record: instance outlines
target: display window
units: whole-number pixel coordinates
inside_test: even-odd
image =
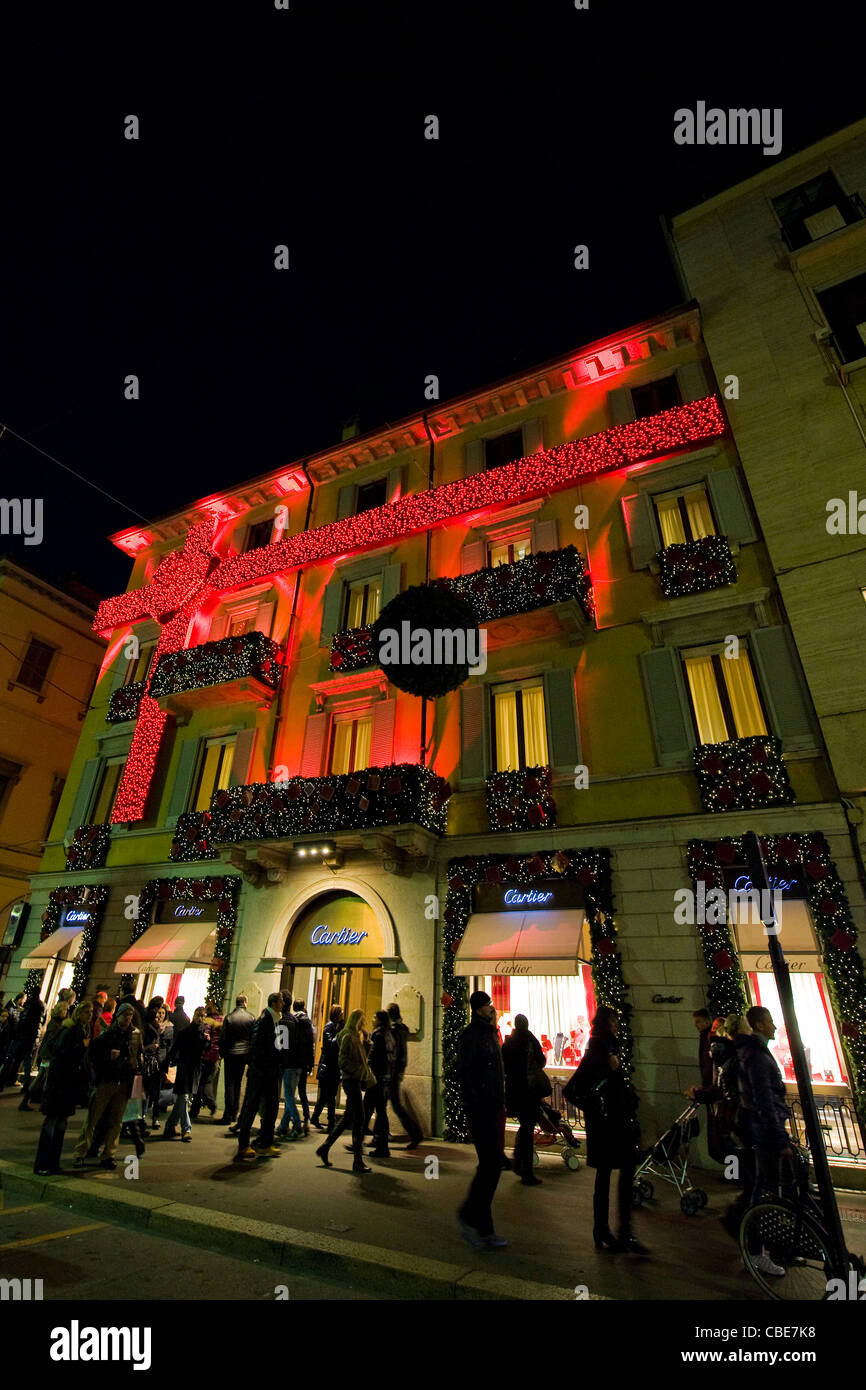
[[[848,1080],[828,998],[824,976],[818,973],[791,973],[790,977],[796,1016],[812,1080],[815,1084],[847,1086]],[[795,1077],[787,1035],[782,1018],[782,1011],[774,975],[766,972],[749,972],[747,978],[753,1004],[768,1008],[776,1024],[776,1037],[769,1045],[787,1083],[795,1084]]]
[[[545,1054],[545,1067],[572,1070],[579,1065],[585,1051],[595,1010],[595,999],[589,965],[580,964],[576,975],[536,976],[494,976],[478,977],[476,987],[488,993],[497,1012],[497,1024],[501,1042],[513,1031],[515,1015],[522,1014],[528,1019],[530,1030],[538,1040]]]

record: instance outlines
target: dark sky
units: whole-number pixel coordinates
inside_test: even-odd
[[[45,498],[45,539],[38,548],[0,537],[0,545],[49,578],[74,571],[105,594],[124,589],[130,562],[104,539],[109,533],[337,442],[345,418],[358,412],[364,431],[422,408],[424,376],[438,374],[443,400],[662,311],[681,298],[659,228],[659,213],[677,211],[771,163],[758,149],[678,148],[672,138],[674,109],[693,105],[783,107],[784,156],[865,114],[859,82],[802,32],[803,64],[786,59],[781,22],[766,38],[755,31],[755,7],[591,3],[578,13],[570,0],[467,7],[441,5],[344,7],[293,0],[288,14],[265,4],[189,7],[199,22],[184,34],[170,8],[119,7],[106,35],[81,17],[63,34],[51,22],[6,54],[2,111],[0,421],[118,499],[113,501],[7,434],[0,441],[1,495]],[[141,380],[141,400],[125,401],[122,382],[132,372]],[[572,247],[589,245],[591,270],[574,271]],[[290,271],[272,268],[276,243],[290,245]],[[127,113],[141,117],[140,141],[122,138]],[[440,141],[423,139],[424,116],[440,117]]]

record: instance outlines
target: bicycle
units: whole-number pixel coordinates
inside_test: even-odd
[[[745,1267],[762,1290],[777,1301],[827,1300],[829,1280],[842,1274],[834,1268],[831,1253],[832,1245],[821,1206],[818,1190],[809,1180],[809,1162],[807,1153],[793,1144],[793,1179],[788,1184],[790,1194],[774,1195],[748,1208],[744,1214],[739,1229],[739,1245]],[[866,1264],[860,1256],[846,1251],[847,1265],[844,1276],[847,1284],[849,1271],[855,1272],[860,1289],[866,1274]],[[762,1254],[783,1271],[782,1276],[757,1267],[757,1261]]]

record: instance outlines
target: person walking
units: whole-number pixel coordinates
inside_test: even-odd
[[[518,1129],[514,1149],[513,1169],[524,1185],[540,1185],[541,1180],[534,1175],[534,1130],[539,1121],[541,1099],[552,1091],[544,1071],[545,1055],[537,1038],[530,1032],[528,1018],[521,1013],[514,1017],[514,1029],[502,1044],[502,1057],[505,1075],[506,1112],[518,1120]]]
[[[75,1167],[83,1167],[97,1125],[103,1114],[107,1115],[101,1166],[112,1170],[117,1167],[114,1157],[118,1142],[126,1105],[138,1067],[142,1035],[134,1025],[135,1013],[131,1004],[120,1005],[111,1027],[94,1039],[89,1050],[89,1058],[95,1075],[96,1085],[83,1131],[75,1149]]]
[[[389,1140],[390,1132],[387,1111],[391,1083],[396,1061],[396,1045],[388,1011],[381,1010],[374,1013],[375,1025],[372,1035],[372,1043],[368,1061],[376,1083],[365,1093],[365,1130],[369,1127],[370,1120],[375,1113],[374,1136],[372,1156],[376,1158],[390,1158]]]
[[[26,1110],[30,1108],[26,1100],[34,1057],[45,1020],[45,1008],[37,992],[26,997],[18,1013],[14,1032],[0,1080],[0,1090],[9,1085],[14,1085],[21,1067],[24,1071],[24,1086],[23,1097],[19,1108]]]
[[[277,1027],[281,1024],[281,1012],[284,1001],[281,992],[274,992],[268,998],[267,1006],[255,1023],[249,1057],[246,1094],[238,1125],[238,1148],[235,1161],[255,1159],[257,1154],[250,1141],[252,1125],[261,1108],[261,1121],[257,1148],[265,1157],[277,1157],[282,1151],[274,1142],[274,1130],[279,1107],[279,1091],[284,1052],[278,1045]]]
[[[218,1123],[234,1125],[238,1119],[241,1087],[250,1049],[250,1043],[256,1018],[247,1008],[247,995],[239,994],[236,999],[235,1008],[224,1018],[219,1037],[220,1054],[223,1059],[225,1102],[224,1114]]]
[[[160,1129],[159,1112],[160,1096],[168,1064],[168,1059],[172,1041],[172,1031],[167,1019],[167,1014],[164,1004],[160,1003],[156,1009],[149,1008],[143,1040],[143,1069],[145,1100],[145,1118],[148,1110],[152,1111],[151,1130]]]
[[[41,1100],[50,1064],[53,1046],[63,1022],[71,1012],[68,1001],[60,1001],[54,1005],[36,1054],[35,1061],[37,1072],[35,1081],[30,1086],[29,1078],[25,1078],[25,1089],[19,1109],[31,1109],[30,1101],[37,1105]]]
[[[297,1091],[303,1116],[303,1132],[305,1138],[309,1135],[310,1121],[310,1107],[306,1087],[307,1079],[313,1068],[314,1062],[315,1038],[312,1022],[306,1012],[304,1000],[296,999],[293,1004],[292,1009],[296,1022],[296,1029],[298,1037],[298,1048],[300,1063],[297,1082]]]
[[[620,1015],[613,1008],[601,1005],[595,1012],[586,1052],[569,1086],[583,1109],[586,1125],[587,1165],[596,1169],[593,1203],[593,1239],[598,1249],[646,1255],[650,1252],[631,1234],[632,1190],[636,1151],[639,1135],[636,1118],[637,1096],[622,1068],[618,1036]],[[611,1175],[614,1169],[619,1169],[617,1199],[619,1226],[616,1238],[609,1229],[609,1208]]]
[[[328,1151],[349,1126],[352,1131],[353,1172],[359,1174],[371,1172],[363,1157],[364,1111],[363,1091],[376,1083],[368,1062],[364,1036],[366,1021],[362,1010],[357,1009],[351,1012],[337,1039],[340,1080],[346,1097],[346,1103],[343,1115],[316,1153],[325,1167],[331,1167]]]
[[[61,1155],[68,1120],[77,1107],[87,1107],[90,1084],[90,1068],[88,1059],[93,1011],[93,1002],[85,998],[73,1011],[72,1015],[62,1020],[54,1039],[40,1108],[45,1118],[40,1132],[34,1164],[34,1172],[40,1176],[55,1175],[61,1172]]]
[[[171,1060],[176,1066],[175,1081],[172,1088],[176,1099],[165,1126],[164,1139],[170,1140],[176,1137],[178,1124],[181,1131],[181,1142],[191,1143],[191,1122],[189,1110],[190,1099],[197,1094],[199,1086],[202,1058],[207,1042],[205,1027],[205,1011],[202,1006],[195,1010],[190,1025],[174,1035]]]
[[[336,1096],[340,1085],[338,1036],[342,1029],[344,1021],[343,1009],[338,1005],[334,1005],[330,1011],[329,1020],[323,1031],[321,1052],[316,1074],[318,1085],[318,1097],[312,1113],[310,1123],[321,1132],[324,1127],[318,1122],[323,1109],[327,1107],[328,1119],[328,1133],[335,1127]]]
[[[402,1019],[399,1005],[393,1002],[387,1007],[395,1043],[396,1055],[390,1090],[390,1105],[410,1139],[405,1150],[413,1150],[421,1144],[423,1137],[422,1130],[404,1097],[403,1082],[408,1061],[408,1028]]]
[[[468,1194],[456,1216],[464,1239],[476,1249],[506,1247],[507,1241],[495,1234],[492,1213],[492,1203],[503,1167],[504,1149],[504,1130],[506,1114],[504,1069],[496,1025],[496,1012],[487,993],[477,990],[470,997],[471,1020],[460,1036],[456,1071],[470,1135],[476,1151],[478,1163]]]
[[[281,1056],[281,1082],[284,1106],[283,1115],[277,1134],[280,1139],[294,1141],[302,1135],[302,1124],[295,1100],[301,1058],[297,1022],[291,1006],[292,1002],[290,991],[283,991],[281,995],[282,1009],[277,1043]]]
[[[190,1103],[190,1119],[196,1121],[203,1106],[208,1109],[213,1118],[217,1112],[215,1089],[218,1081],[220,1054],[219,1038],[223,1020],[215,1004],[208,1002],[205,1006],[205,1047],[201,1061],[201,1068],[198,1088]]]

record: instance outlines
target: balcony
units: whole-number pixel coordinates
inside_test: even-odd
[[[485,785],[488,819],[491,831],[508,831],[556,827],[556,806],[551,793],[551,768],[547,766],[511,771],[496,772],[487,778]]]
[[[658,552],[655,559],[659,567],[659,580],[665,598],[683,597],[736,583],[737,575],[727,536],[708,536],[701,539],[669,545]]]
[[[211,817],[209,812],[189,812],[181,814],[178,818],[169,857],[172,862],[186,862],[217,858],[217,852],[211,843],[212,838]]]
[[[475,611],[479,624],[487,629],[488,649],[572,632],[581,635],[592,621],[594,610],[591,580],[579,551],[572,545],[559,550],[534,554],[509,564],[485,568],[460,577],[435,579],[433,583],[449,590],[465,600]],[[375,665],[377,660],[373,647],[371,627],[341,631],[332,639],[330,669],[344,673]],[[523,622],[517,620],[528,614],[540,615],[543,609],[545,615]]]
[[[137,681],[118,688],[111,694],[106,715],[106,722],[110,724],[135,720],[138,718],[140,703],[145,691],[145,681]]]
[[[699,785],[702,808],[708,812],[754,809],[795,804],[795,798],[782,757],[780,740],[771,736],[752,736],[716,744],[702,744],[694,750],[695,767]]]
[[[836,196],[832,202],[799,209],[782,221],[782,236],[790,252],[798,251],[833,233],[866,217],[866,209],[859,194]],[[809,219],[825,218],[826,230],[820,230],[820,223],[815,223],[811,229],[806,224]]]
[[[156,665],[149,693],[160,702],[161,707],[175,713],[189,713],[204,706],[243,704],[266,705],[272,698],[280,679],[280,650],[277,644],[260,632],[253,631],[162,656]]]
[[[66,869],[72,871],[105,867],[110,841],[111,827],[109,823],[82,824],[75,830],[72,842],[67,851]]]
[[[439,835],[444,834],[450,785],[427,768],[413,763],[370,768],[357,772],[313,778],[294,777],[288,781],[237,787],[216,793],[211,804],[208,844],[238,843],[251,840],[286,841],[308,834],[331,834],[338,831],[362,831],[410,824]]]

